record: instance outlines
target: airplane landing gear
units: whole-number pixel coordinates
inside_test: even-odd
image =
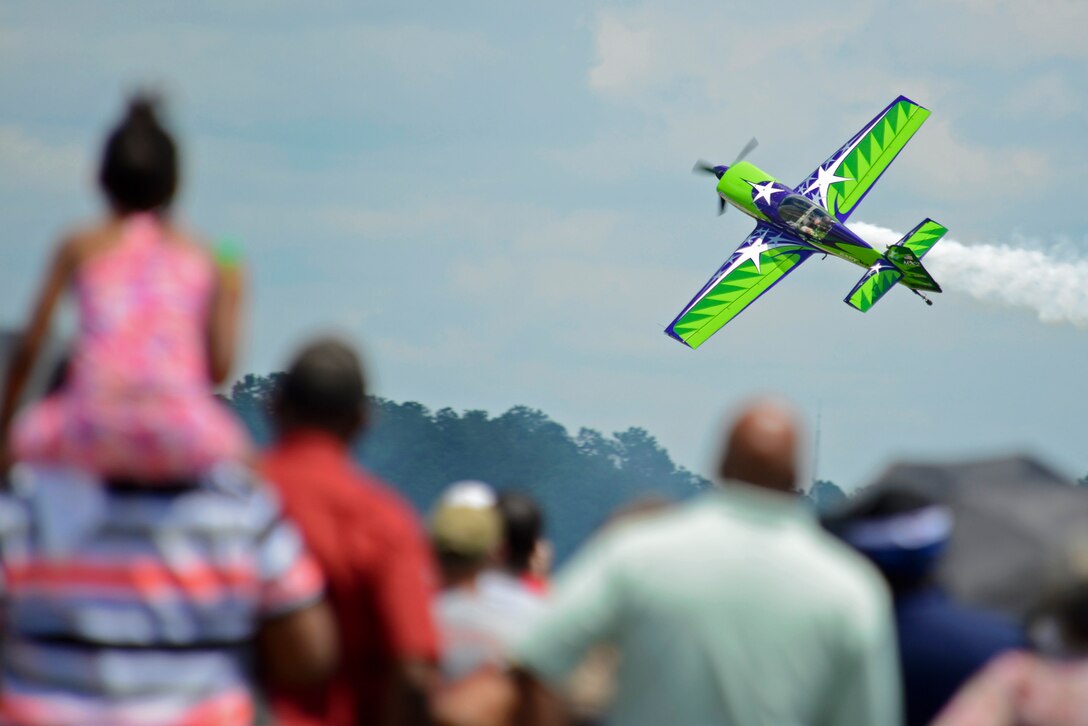
[[[922,299],[923,299],[928,306],[932,306],[933,304],[932,300],[931,300],[919,291],[912,289],[912,292],[917,295]]]

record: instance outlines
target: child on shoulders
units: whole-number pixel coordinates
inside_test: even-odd
[[[152,102],[140,96],[130,103],[126,116],[107,138],[98,178],[111,210],[105,219],[62,240],[41,289],[26,332],[8,370],[0,418],[0,465],[13,460],[70,464],[110,477],[157,481],[191,478],[220,460],[245,458],[251,445],[241,423],[213,396],[212,387],[225,381],[233,361],[241,293],[241,271],[232,259],[219,261],[169,218],[169,208],[178,184],[178,152],[172,137],[161,125]],[[16,405],[36,360],[60,296],[70,288],[77,302],[80,323],[62,389],[15,417]]]

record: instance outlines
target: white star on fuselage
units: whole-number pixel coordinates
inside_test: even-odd
[[[817,168],[817,179],[811,183],[805,191],[806,194],[810,192],[815,188],[819,188],[819,198],[822,206],[826,209],[827,199],[827,190],[831,184],[839,182],[852,180],[851,178],[836,176],[830,167],[826,168],[822,166]],[[837,161],[831,163],[831,167],[836,165]]]
[[[770,181],[759,184],[747,181],[757,193],[753,198],[753,203],[757,203],[762,200],[769,204],[771,203],[771,196],[775,193],[780,193],[784,190],[774,188],[774,183]]]

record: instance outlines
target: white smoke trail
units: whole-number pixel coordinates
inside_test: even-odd
[[[1079,326],[1088,326],[1088,259],[1078,255],[1058,255],[1054,252],[1026,249],[1003,244],[983,244],[967,245],[944,237],[925,258],[925,266],[946,292],[962,292],[982,301],[1008,306],[1033,310],[1041,321],[1048,323],[1069,323]],[[848,225],[868,242],[881,250],[901,238],[902,233],[862,222]]]

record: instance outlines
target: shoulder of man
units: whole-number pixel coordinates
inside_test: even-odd
[[[818,523],[814,523],[812,553],[819,558],[828,576],[844,582],[850,582],[869,589],[875,588],[879,592],[885,592],[884,580],[879,571],[870,560],[822,528]]]
[[[833,618],[848,630],[861,634],[877,635],[890,626],[892,621],[892,599],[885,580],[875,566],[866,558],[816,525],[813,532],[811,571],[821,582],[821,597],[812,599],[813,603],[820,602]]]
[[[244,464],[237,462],[224,462],[213,467],[202,475],[194,492],[214,496],[215,507],[218,511],[217,517],[233,517],[237,525],[245,522],[261,531],[279,521],[285,514],[281,495],[259,472]]]
[[[245,501],[258,497],[275,497],[275,492],[267,484],[261,474],[250,467],[237,462],[224,462],[214,466],[202,475],[199,480],[199,486],[204,490],[220,494],[241,501]]]
[[[369,509],[390,529],[409,530],[422,536],[422,527],[419,515],[406,497],[399,492],[393,485],[361,466],[355,465],[352,470],[358,480],[360,495],[360,499],[365,501]]]

